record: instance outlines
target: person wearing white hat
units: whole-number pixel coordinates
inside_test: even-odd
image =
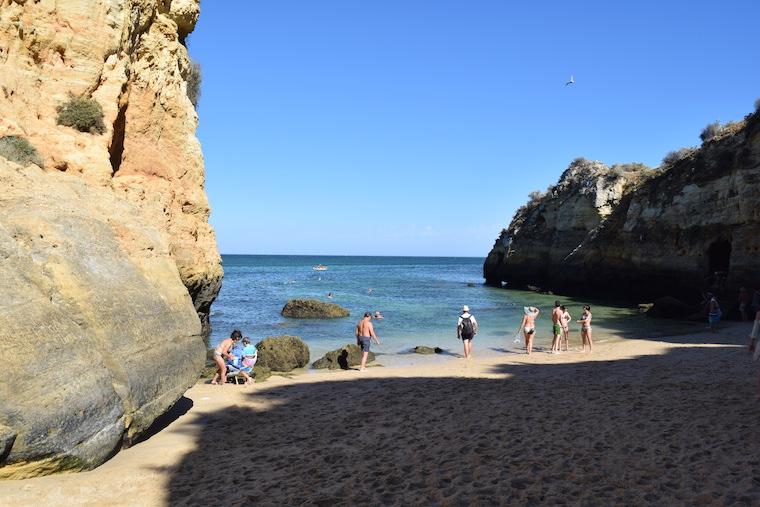
[[[457,338],[462,340],[464,349],[464,354],[465,358],[470,358],[472,354],[472,340],[477,333],[478,329],[478,324],[474,316],[470,312],[470,308],[465,304],[462,309],[462,313],[459,317],[457,323]]]
[[[533,341],[535,337],[535,326],[536,328],[535,320],[540,312],[538,308],[534,307],[524,307],[524,316],[521,325],[525,341],[526,351],[529,356],[532,352]]]

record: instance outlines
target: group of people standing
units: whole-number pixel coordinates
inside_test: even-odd
[[[552,315],[552,321],[553,339],[550,353],[558,353],[562,350],[569,351],[569,328],[572,317],[565,306],[556,300]],[[457,322],[457,336],[463,343],[465,359],[472,356],[472,340],[478,330],[478,324],[467,305],[464,305]],[[522,332],[525,341],[526,353],[531,355],[536,332],[536,321],[540,312],[536,306],[524,307],[524,315],[517,333]],[[591,328],[592,315],[590,305],[584,305],[582,316],[576,322],[581,324],[581,334],[584,353],[593,351],[592,326]]]
[[[556,300],[551,314],[553,338],[550,353],[554,354],[569,350],[569,328],[572,317],[565,306]],[[522,331],[525,341],[526,353],[531,355],[536,331],[536,320],[541,310],[535,307],[524,307],[524,315],[518,333]],[[590,305],[584,305],[582,316],[576,322],[581,324],[581,336],[584,353],[593,351],[592,326],[591,328],[592,315]]]

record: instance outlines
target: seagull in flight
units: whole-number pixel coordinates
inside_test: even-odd
[[[573,75],[571,75],[569,81],[568,80],[565,84],[565,86],[571,85],[575,83]]]

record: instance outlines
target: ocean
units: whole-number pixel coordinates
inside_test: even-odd
[[[475,354],[495,354],[524,349],[521,335],[515,335],[526,305],[540,307],[535,344],[539,349],[551,347],[551,311],[555,298],[567,305],[574,320],[580,316],[583,304],[592,304],[595,343],[619,336],[656,332],[656,323],[640,315],[631,306],[618,306],[566,297],[484,286],[482,274],[483,258],[433,257],[295,256],[249,255],[223,255],[224,275],[222,290],[212,308],[210,345],[214,346],[234,329],[239,329],[256,342],[268,336],[287,334],[299,336],[309,345],[312,362],[327,352],[354,341],[354,327],[365,311],[380,311],[385,319],[373,322],[382,345],[373,345],[373,351],[382,354],[382,364],[409,363],[411,356],[408,351],[416,345],[438,346],[447,351],[449,356],[461,353],[461,344],[456,338],[456,322],[463,305],[468,305],[481,327],[473,343]],[[284,318],[280,313],[285,303],[292,298],[312,298],[341,305],[351,312],[348,318],[319,320]],[[580,348],[579,324],[572,323],[570,340],[571,348]],[[326,271],[316,271],[312,268],[319,263],[328,267]]]

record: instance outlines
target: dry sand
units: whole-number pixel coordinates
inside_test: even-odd
[[[734,324],[717,335],[707,333],[653,340],[626,340],[601,344],[591,357],[576,351],[559,355],[506,353],[469,360],[454,358],[434,364],[273,378],[252,387],[196,385],[178,405],[180,414],[166,428],[91,472],[0,483],[1,505],[494,505],[519,504],[640,505],[758,505],[760,501],[760,404],[755,401],[756,371],[743,347],[750,326]]]

